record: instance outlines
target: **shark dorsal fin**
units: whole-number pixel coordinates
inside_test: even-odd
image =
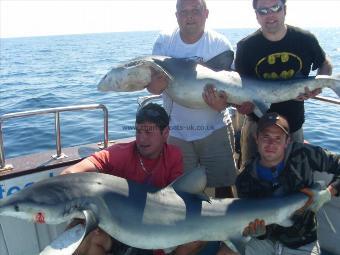
[[[204,167],[198,167],[186,172],[181,176],[171,183],[170,186],[172,186],[175,191],[186,192],[192,194],[199,195],[197,196],[201,199],[205,201],[209,201],[209,200],[208,196],[204,193],[204,189],[206,188],[207,183],[207,179],[206,172]]]
[[[175,191],[180,192],[185,192],[196,195],[202,200],[205,201],[210,202],[210,200],[208,196],[204,193],[204,189],[205,189],[207,184],[207,180],[206,171],[204,167],[200,166],[193,169],[184,173],[184,174],[171,183],[170,186],[172,186]]]

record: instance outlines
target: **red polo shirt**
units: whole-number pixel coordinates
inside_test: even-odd
[[[92,155],[89,159],[98,169],[99,171],[141,183],[148,183],[157,187],[161,188],[168,185],[179,176],[182,174],[183,168],[183,160],[181,150],[173,145],[165,144],[163,151],[159,157],[155,159],[150,159],[144,158],[137,152],[135,140],[134,142],[116,144]]]

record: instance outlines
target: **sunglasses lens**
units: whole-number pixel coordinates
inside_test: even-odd
[[[273,6],[269,9],[274,13],[276,13],[281,11],[282,9],[282,5],[276,5],[274,6]]]
[[[256,9],[256,11],[259,15],[263,16],[266,15],[271,12],[272,13],[277,13],[281,11],[283,6],[278,4],[276,5],[275,5],[271,7],[267,8],[265,7]]]
[[[256,10],[257,13],[263,16],[263,15],[267,15],[269,11],[269,9],[265,8],[260,8]]]

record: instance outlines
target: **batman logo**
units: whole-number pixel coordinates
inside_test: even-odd
[[[271,80],[280,79],[288,79],[294,76],[295,74],[300,72],[302,68],[302,60],[296,55],[292,53],[286,52],[281,52],[277,53],[274,53],[267,56],[258,61],[255,68],[256,75],[260,78],[265,79],[273,79]]]

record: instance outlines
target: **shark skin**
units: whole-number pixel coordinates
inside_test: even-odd
[[[279,198],[253,199],[212,199],[206,202],[201,195],[180,191],[181,185],[176,190],[171,186],[162,189],[158,189],[147,185],[140,184],[110,175],[98,173],[78,173],[58,176],[41,181],[7,198],[0,202],[0,215],[19,218],[34,222],[49,224],[56,224],[76,218],[85,218],[84,211],[89,212],[93,217],[93,222],[97,222],[97,226],[101,228],[114,238],[130,246],[145,249],[164,249],[197,240],[213,241],[218,240],[241,240],[242,232],[249,222],[257,218],[264,219],[267,224],[275,223],[287,226],[292,223],[289,220],[292,214],[306,203],[308,197],[301,193]],[[188,184],[187,180],[182,184]],[[193,183],[198,180],[192,179]]]
[[[163,92],[169,95],[176,103],[189,108],[204,108],[208,107],[201,96],[207,83],[215,86],[218,91],[225,91],[228,96],[228,102],[232,104],[240,105],[245,102],[252,102],[255,106],[255,112],[260,113],[264,113],[272,103],[276,103],[294,99],[305,91],[306,86],[310,91],[319,88],[331,88],[340,98],[340,74],[332,76],[320,75],[315,77],[286,80],[279,80],[275,81],[252,79],[245,77],[241,77],[238,73],[231,71],[215,71],[201,64],[196,63],[194,60],[168,57],[162,56],[148,56],[132,60],[124,65],[112,68],[101,80],[97,86],[98,90],[105,92],[108,91],[124,92],[141,90],[147,87],[150,82],[154,72],[159,72],[168,77],[168,83],[167,87]]]

